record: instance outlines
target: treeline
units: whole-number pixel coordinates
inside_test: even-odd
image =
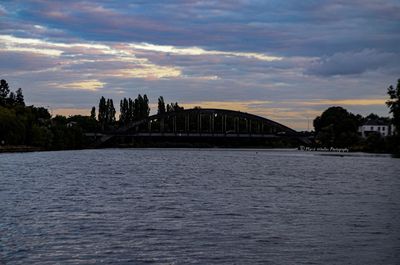
[[[99,133],[111,130],[148,117],[150,113],[149,101],[147,95],[139,95],[135,98],[125,98],[120,101],[120,113],[118,121],[116,118],[116,110],[112,99],[108,99],[101,97],[97,108],[98,112],[96,116],[96,107],[91,107],[90,116],[75,115],[68,117],[57,115],[53,118],[46,108],[25,105],[24,97],[22,89],[18,88],[15,92],[11,91],[8,83],[4,79],[0,81],[0,146],[32,146],[50,150],[67,149],[74,149],[88,147],[91,143],[84,133]],[[165,104],[163,97],[159,97],[158,102],[158,113],[162,113],[181,110],[184,108],[175,103]]]
[[[114,106],[113,99],[108,99],[101,97],[99,102],[98,109],[98,119],[99,125],[102,131],[107,130],[111,130],[131,123],[137,121],[147,118],[149,116],[150,112],[149,100],[146,94],[143,95],[139,94],[136,98],[123,98],[120,102],[120,113],[119,118],[120,119],[116,120],[116,111]],[[184,107],[180,106],[177,102],[165,105],[164,99],[161,95],[158,99],[158,106],[157,113],[159,114],[176,111],[184,110]],[[91,112],[91,117],[96,117],[96,109],[93,105]]]
[[[135,98],[123,98],[120,102],[120,113],[118,121],[116,117],[116,110],[112,99],[100,98],[97,116],[95,105],[90,112],[90,116],[77,115],[66,117],[59,115],[52,117],[47,109],[42,107],[26,106],[22,89],[18,88],[15,92],[11,91],[6,80],[0,80],[0,146],[13,146],[22,145],[39,147],[45,149],[70,149],[87,147],[91,144],[84,133],[100,133],[114,130],[127,124],[147,118],[151,112],[147,95],[139,95]],[[314,120],[313,124],[315,129],[314,142],[315,146],[332,147],[349,147],[353,150],[359,151],[382,152],[400,153],[400,133],[387,137],[381,137],[380,133],[370,134],[366,139],[359,136],[358,128],[368,120],[379,120],[384,123],[393,123],[398,133],[400,126],[400,79],[396,87],[390,86],[388,90],[389,99],[386,104],[393,115],[392,119],[380,117],[375,114],[371,114],[365,117],[353,114],[341,107],[330,107]],[[164,99],[161,95],[158,99],[157,114],[185,110],[177,102],[165,104]]]
[[[142,97],[140,93],[136,99],[126,98],[120,101],[120,111],[119,122],[121,125],[125,125],[131,123],[131,122],[143,119],[149,116],[150,111],[149,102],[149,101],[146,94]]]
[[[98,123],[96,120],[88,116],[82,116],[78,115],[67,118],[59,115],[53,118],[47,109],[42,107],[26,106],[24,100],[23,92],[20,87],[14,92],[10,91],[10,87],[6,80],[0,80],[0,146],[32,146],[44,149],[68,149],[81,148],[87,145],[86,139],[84,136],[84,131],[94,131],[99,130]]]

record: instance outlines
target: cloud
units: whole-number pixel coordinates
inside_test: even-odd
[[[247,58],[260,60],[265,61],[273,61],[282,60],[283,58],[281,57],[268,55],[260,53],[244,52],[231,52],[212,50],[206,50],[198,47],[194,47],[184,48],[180,47],[156,45],[147,43],[143,43],[141,44],[130,44],[130,47],[141,50],[161,52],[170,54],[185,55],[195,56],[206,55],[217,55],[226,56],[243,57]]]
[[[82,108],[54,108],[56,109],[51,109],[51,114],[55,116],[58,115],[66,116],[81,115],[87,116],[89,113],[88,109]]]
[[[62,30],[65,35],[58,37],[77,38],[98,41],[107,41],[145,43],[186,47],[201,47],[206,50],[212,50],[254,53],[270,53],[274,56],[318,56],[351,50],[361,47],[378,49],[384,46],[399,52],[395,40],[400,40],[398,22],[400,6],[397,0],[380,1],[370,0],[343,1],[345,0],[297,1],[247,1],[243,0],[231,1],[142,1],[134,3],[123,1],[34,1],[28,0],[23,3],[8,0],[2,5],[9,10],[16,11],[4,20],[4,33],[12,34],[9,29],[18,29],[20,35],[31,36],[33,25],[39,25],[48,29]],[[49,37],[49,32],[35,29],[36,36]],[[21,27],[31,24],[31,28]]]
[[[7,14],[7,10],[1,5],[0,6],[0,16],[6,15]]]
[[[46,69],[53,68],[57,66],[57,61],[47,56],[43,56],[42,54],[32,53],[24,51],[25,52],[19,51],[18,52],[7,50],[0,50],[0,68],[3,73],[11,73],[29,71],[34,71]]]
[[[249,106],[251,105],[258,104],[267,104],[272,102],[270,101],[252,100],[250,101],[196,101],[188,103],[183,104],[184,107],[188,108],[192,108],[198,106],[205,108],[206,108],[229,109],[239,111],[248,111],[250,110]]]
[[[374,105],[383,106],[385,105],[386,99],[343,99],[335,100],[325,99],[321,99],[319,100],[308,101],[304,101],[294,102],[297,104],[305,106],[319,106],[323,105],[328,106],[338,105],[347,106],[370,106]]]
[[[74,82],[64,83],[50,83],[51,86],[60,88],[65,89],[81,90],[96,91],[100,88],[103,88],[106,83],[100,81],[95,79],[91,79],[93,80],[83,80]]]
[[[118,71],[111,71],[110,73],[106,74],[110,76],[125,78],[141,78],[149,80],[168,78],[177,78],[182,76],[182,73],[180,69],[176,67],[169,67],[159,66],[152,64],[143,64],[138,67],[135,67],[131,69],[122,69]]]
[[[87,67],[91,65],[106,65],[103,69],[104,76],[115,76],[127,78],[142,78],[146,79],[169,78],[175,78],[179,77],[183,74],[179,68],[171,66],[164,66],[155,64],[144,58],[137,58],[133,49],[123,49],[124,45],[114,48],[112,44],[108,45],[96,43],[65,43],[51,42],[38,39],[26,38],[22,38],[6,35],[0,35],[0,52],[6,53],[17,52],[32,56],[33,55],[37,56],[40,55],[52,57],[56,57],[59,61],[59,70],[66,69],[74,71],[79,69],[79,73],[81,74],[89,69],[89,74],[97,70],[93,67]],[[84,63],[86,69],[78,67]],[[114,65],[113,69],[110,69],[110,64]]]
[[[211,50],[206,50],[196,47],[184,47],[164,46],[149,44],[116,43],[82,42],[65,43],[48,41],[31,38],[23,38],[7,35],[0,35],[0,51],[7,52],[15,52],[53,57],[59,61],[57,66],[60,70],[79,71],[80,74],[87,73],[88,75],[101,72],[103,77],[138,78],[150,80],[170,78],[175,78],[211,81],[221,79],[218,75],[208,72],[203,69],[190,70],[193,66],[193,59],[191,66],[175,66],[170,63],[178,63],[179,59],[171,58],[171,54],[180,57],[203,57],[203,63],[209,64],[213,60],[217,63],[223,61],[228,64],[236,64],[241,62],[233,59],[248,60],[250,64],[259,61],[268,63],[283,60],[283,57],[276,57],[258,53],[230,52]],[[159,54],[168,54],[169,60]],[[161,64],[153,62],[159,60]],[[53,72],[56,69],[48,69]],[[204,71],[204,74],[198,71]]]
[[[357,0],[286,1],[238,0],[226,1],[204,0],[137,1],[106,0],[84,1],[59,1],[28,0],[23,1],[2,1],[0,5],[0,48],[1,74],[13,87],[22,87],[28,104],[50,105],[55,109],[88,109],[97,103],[101,95],[117,100],[123,97],[135,97],[138,93],[147,94],[152,102],[156,102],[159,95],[182,104],[203,103],[208,106],[223,106],[227,108],[235,108],[275,119],[287,124],[307,125],[306,115],[320,114],[328,105],[342,105],[358,113],[376,112],[381,115],[387,115],[387,107],[379,100],[386,98],[386,87],[396,82],[399,71],[398,61],[400,54],[399,0]]]
[[[383,52],[378,52],[377,50],[369,49],[365,49],[359,52],[350,52],[336,53],[331,56],[327,56],[316,60],[310,65],[306,71],[307,75],[308,74],[323,76],[329,76],[348,75],[361,74],[365,72],[370,70],[374,70],[385,67],[395,65],[395,61],[397,61],[400,57],[393,53]]]

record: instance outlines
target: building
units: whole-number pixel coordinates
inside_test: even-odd
[[[358,131],[363,138],[367,138],[369,134],[375,133],[379,133],[382,137],[393,135],[394,127],[394,126],[385,121],[377,119],[375,120],[369,120],[359,127]]]

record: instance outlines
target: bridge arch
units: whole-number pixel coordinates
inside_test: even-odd
[[[128,124],[117,130],[117,134],[157,134],[188,135],[192,134],[223,135],[282,135],[293,136],[298,135],[296,131],[286,126],[272,120],[252,114],[243,112],[224,109],[209,109],[196,108],[153,115],[145,119]]]

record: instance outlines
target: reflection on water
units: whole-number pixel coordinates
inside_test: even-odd
[[[400,264],[400,160],[389,157],[352,154],[337,155],[295,151],[195,149],[178,150],[170,149],[111,149],[13,154],[0,154],[0,264],[126,264],[306,264]]]

